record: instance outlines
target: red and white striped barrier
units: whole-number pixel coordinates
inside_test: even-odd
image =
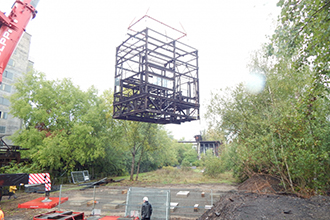
[[[45,184],[45,191],[51,191],[51,185],[50,174],[48,173],[36,173],[32,174],[29,174],[29,179],[28,184],[34,185],[35,184]]]

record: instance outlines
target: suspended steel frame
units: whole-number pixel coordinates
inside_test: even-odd
[[[192,47],[171,38],[146,27],[146,29],[128,37],[123,43],[116,48],[115,83],[113,109],[113,118],[161,124],[180,123],[200,119],[198,64],[198,51]]]

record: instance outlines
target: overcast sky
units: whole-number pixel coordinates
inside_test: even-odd
[[[74,84],[85,90],[93,85],[99,90],[99,94],[108,89],[114,87],[115,55],[115,48],[121,44],[127,37],[127,29],[130,24],[147,14],[152,17],[162,22],[187,33],[187,36],[181,40],[199,51],[199,68],[201,111],[202,120],[184,123],[180,125],[165,125],[177,139],[192,140],[194,135],[199,134],[201,130],[206,129],[204,119],[205,109],[210,97],[210,92],[220,88],[233,86],[244,79],[248,73],[246,66],[248,62],[251,52],[258,49],[262,43],[266,42],[266,35],[272,34],[275,24],[274,22],[280,11],[276,6],[277,0],[172,0],[92,0],[82,0],[78,1],[70,0],[40,0],[37,6],[38,14],[27,26],[27,32],[32,35],[32,41],[30,49],[30,58],[34,63],[35,69],[45,73],[48,79],[56,79],[71,78]],[[0,11],[9,13],[15,0],[0,0]]]

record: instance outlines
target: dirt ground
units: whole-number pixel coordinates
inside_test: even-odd
[[[326,196],[316,196],[309,198],[303,198],[293,195],[286,195],[281,187],[278,186],[279,180],[271,177],[264,177],[256,176],[237,186],[233,186],[225,184],[206,184],[172,185],[159,185],[160,188],[177,188],[181,186],[186,189],[191,188],[212,189],[216,191],[228,191],[232,192],[221,197],[219,201],[215,203],[212,209],[202,213],[199,220],[226,219],[314,219],[330,219],[330,197]],[[8,200],[8,197],[4,197],[0,203],[0,208],[4,211],[6,220],[31,220],[35,215],[48,212],[48,209],[43,210],[37,209],[19,209],[18,204],[23,203],[42,196],[42,194],[36,194],[18,193],[18,199],[14,199]],[[76,193],[82,193],[78,190],[74,190],[69,192],[72,196]]]
[[[9,219],[22,220],[29,220],[33,219],[34,216],[40,213],[40,210],[36,209],[20,209],[18,208],[18,204],[24,203],[37,198],[41,197],[42,195],[34,193],[29,194],[23,193],[17,193],[17,199],[10,198],[12,199],[8,200],[8,196],[3,196],[1,201],[0,204],[0,209],[4,211],[5,216],[5,220]]]
[[[3,197],[0,203],[0,208],[4,211],[5,215],[5,220],[31,220],[35,216],[41,213],[45,213],[53,210],[57,210],[56,208],[51,210],[47,209],[22,209],[18,208],[18,204],[20,204],[44,196],[44,194],[40,194],[34,193],[28,194],[23,192],[21,193],[17,193],[17,199],[13,199],[9,200],[7,196]],[[226,184],[186,184],[182,185],[178,184],[158,185],[153,185],[151,186],[143,184],[135,184],[134,187],[148,187],[157,188],[176,189],[180,188],[185,189],[192,189],[209,190],[211,189],[215,191],[225,191],[223,192],[232,191],[236,191],[238,186],[234,186]],[[65,197],[74,198],[82,194],[82,191],[78,190],[65,191]],[[102,186],[102,188],[107,187],[103,190],[116,189],[121,189],[126,188],[131,186],[124,183],[120,186],[114,186],[110,184],[106,186]],[[192,218],[182,217],[178,218],[172,218],[174,219],[187,220]],[[58,192],[51,193],[51,197],[58,197]],[[85,217],[90,214],[91,213],[85,213]],[[79,211],[78,209],[73,211]]]
[[[211,210],[209,210],[202,215],[198,220],[243,219],[249,220],[262,219],[276,220],[281,219],[290,219],[294,220],[299,219],[303,220],[312,219],[316,219],[320,220],[325,219],[330,219],[330,196],[314,196],[310,198],[303,198],[293,194],[289,195],[285,193],[283,188],[278,185],[280,181],[275,178],[268,176],[254,176],[238,186],[238,191],[221,197]]]

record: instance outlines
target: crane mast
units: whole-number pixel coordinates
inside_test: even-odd
[[[7,17],[4,13],[0,12],[0,85],[2,82],[2,76],[5,69],[11,56],[15,49],[29,21],[35,17],[37,12],[35,8],[40,0],[16,0],[9,15]]]

